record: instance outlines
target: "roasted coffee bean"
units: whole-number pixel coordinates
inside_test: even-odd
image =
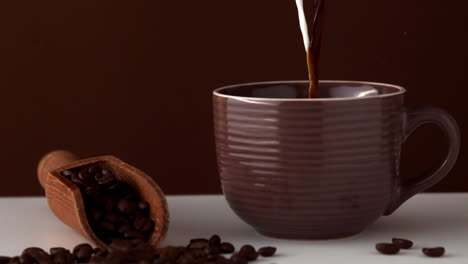
[[[24,264],[22,263],[21,262],[19,257],[18,257],[14,257],[10,260],[9,264]]]
[[[191,239],[189,244],[188,248],[199,249],[203,249],[207,247],[208,247],[209,242],[208,239],[200,238],[196,238],[198,239]]]
[[[155,226],[155,225],[154,221],[150,219],[150,220],[146,222],[144,226],[141,228],[141,232],[148,233],[152,233],[155,229],[154,230]]]
[[[412,247],[413,246],[413,242],[409,240],[400,238],[392,238],[392,243],[396,245],[401,249],[408,249]]]
[[[440,257],[444,255],[445,253],[445,248],[441,247],[437,247],[433,248],[423,248],[422,251],[426,256],[431,257]]]
[[[86,169],[81,170],[78,174],[79,179],[80,179],[86,182],[91,182],[92,180],[91,181],[92,176],[89,174],[88,169],[84,168]]]
[[[83,191],[86,195],[92,195],[98,191],[99,191],[99,186],[98,186],[94,184],[93,184],[91,185],[90,185],[84,188]]]
[[[206,252],[202,249],[194,248],[187,248],[186,253],[186,255],[190,255],[191,256],[194,258],[200,258],[206,256]]]
[[[82,244],[78,245],[74,248],[73,253],[78,261],[84,263],[89,261],[91,257],[94,252],[94,250],[92,246],[88,244]]]
[[[219,246],[213,245],[205,249],[206,253],[210,255],[216,255],[220,254],[220,250]]]
[[[151,220],[147,217],[139,215],[140,216],[136,216],[134,222],[133,221],[133,226],[136,230],[141,231],[146,224],[146,223],[150,221]]]
[[[106,232],[114,232],[115,230],[115,225],[111,223],[106,221],[103,221],[99,223],[99,225],[100,229]]]
[[[123,237],[129,239],[140,238],[144,238],[144,235],[141,233],[137,231],[127,231],[129,232],[125,232],[123,236],[125,236]]]
[[[114,183],[116,180],[115,176],[112,174],[107,174],[97,173],[94,177],[98,184],[102,185],[106,185]]]
[[[95,165],[94,166],[90,166],[88,169],[88,173],[92,175],[97,174],[95,173],[101,172],[101,168],[99,166]]]
[[[24,253],[20,256],[20,262],[24,264],[35,264],[36,261],[34,257],[33,258],[30,254]]]
[[[102,213],[104,212],[98,211],[100,210],[91,209],[89,213],[88,212],[88,216],[90,216],[94,222],[96,222],[102,219],[104,214]]]
[[[81,187],[86,187],[86,183],[78,177],[78,173],[77,175],[76,173],[71,176],[71,181]]]
[[[219,246],[221,243],[221,238],[217,235],[213,235],[209,240],[209,245],[212,246]]]
[[[70,251],[62,247],[52,247],[54,248],[50,248],[49,251],[51,255],[56,254],[63,251],[68,252]]]
[[[75,256],[68,251],[61,251],[57,253],[52,255],[51,259],[53,264],[71,264],[75,263]]]
[[[118,230],[119,233],[123,234],[130,231],[133,231],[133,227],[129,224],[125,224],[121,226],[120,226]]]
[[[130,242],[133,246],[137,246],[136,247],[145,245],[146,241],[145,239],[140,238],[137,238],[130,240]]]
[[[113,176],[115,177],[113,172],[109,169],[102,169],[101,173],[104,175],[108,176],[109,175]]]
[[[130,240],[118,238],[119,239],[112,239],[111,243],[109,245],[108,251],[111,253],[117,251],[121,251],[126,252],[132,249],[132,245],[130,241]]]
[[[65,177],[70,178],[73,174],[74,173],[70,170],[65,170],[61,172],[61,175]]]
[[[106,220],[111,223],[118,223],[119,221],[119,216],[116,214],[112,212],[106,212],[104,216],[105,220]]]
[[[162,257],[164,257],[171,260],[175,260],[184,252],[184,248],[182,247],[167,246],[165,247],[160,249],[159,251],[159,255]]]
[[[31,256],[36,259],[38,258],[45,257],[45,258],[50,256],[49,255],[47,252],[40,248],[36,247],[30,247],[23,250],[22,255],[25,254],[27,254]]]
[[[0,256],[0,264],[7,264],[11,259],[10,257],[2,256]]]
[[[130,214],[136,211],[137,209],[137,203],[129,199],[127,199],[123,198],[125,199],[120,199],[118,202],[118,207],[119,211],[125,214]]]
[[[233,253],[235,250],[235,248],[231,243],[227,242],[223,242],[222,244],[221,242],[220,248],[220,252],[224,254],[226,254]]]
[[[108,254],[107,250],[101,249],[102,248],[97,248],[94,250],[95,252],[94,256],[106,256]]]
[[[119,181],[109,186],[108,189],[109,190],[116,194],[121,195],[128,195],[128,194],[133,192],[133,188],[129,185],[126,183]]]
[[[397,254],[400,250],[400,249],[397,245],[390,243],[377,243],[375,247],[377,251],[383,254],[388,255],[392,255]]]
[[[249,261],[255,260],[257,259],[259,254],[257,252],[253,246],[249,245],[243,245],[239,251],[239,255],[243,256],[244,257]]]
[[[222,256],[218,256],[220,255],[216,256],[215,260],[214,260],[216,264],[232,264],[232,262],[228,259]]]
[[[93,256],[89,263],[90,264],[103,264],[107,262],[105,262],[106,260],[106,256],[100,255],[98,256]]]
[[[237,254],[233,254],[230,258],[230,261],[234,264],[248,264],[248,260],[243,256],[238,253],[235,253]]]
[[[224,257],[220,255],[209,255],[205,258],[204,259],[204,263],[222,264],[227,263],[225,264],[229,263],[232,264],[232,262]]]
[[[263,257],[269,257],[273,256],[276,252],[276,248],[274,247],[263,247],[258,250],[259,255]]]
[[[103,209],[108,212],[112,212],[116,210],[117,206],[118,199],[116,197],[112,196],[106,196],[106,201],[105,201]],[[112,222],[116,222],[118,220],[111,220]]]
[[[143,211],[145,211],[149,209],[149,203],[145,201],[140,201],[138,204],[138,208]]]

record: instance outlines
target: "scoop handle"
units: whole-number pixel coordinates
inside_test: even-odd
[[[46,183],[49,172],[61,167],[65,166],[79,159],[77,155],[68,151],[62,150],[57,150],[49,153],[44,156],[40,161],[38,165],[37,170],[38,179],[42,187],[45,188],[45,183]]]

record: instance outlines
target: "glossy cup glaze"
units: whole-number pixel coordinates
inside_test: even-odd
[[[335,238],[357,234],[380,217],[391,213],[410,197],[430,187],[445,177],[454,164],[458,155],[460,142],[458,127],[452,117],[444,111],[434,108],[408,110],[403,107],[405,89],[394,85],[364,82],[323,81],[320,85],[319,99],[305,99],[308,82],[303,81],[242,84],[220,88],[213,92],[213,106],[217,159],[223,191],[229,204],[236,214],[262,234],[276,237],[310,239]],[[404,184],[400,181],[399,172],[401,146],[408,135],[418,126],[430,122],[439,125],[447,135],[449,144],[447,157],[443,164],[431,173]]]

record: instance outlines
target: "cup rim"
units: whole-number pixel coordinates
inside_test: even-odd
[[[216,89],[212,92],[213,96],[237,99],[244,100],[267,101],[298,101],[302,102],[307,101],[350,101],[383,98],[404,94],[407,90],[403,87],[398,85],[378,82],[360,81],[338,80],[320,80],[319,83],[344,84],[358,84],[374,86],[384,86],[394,88],[398,90],[397,92],[375,95],[364,97],[353,97],[331,98],[274,98],[252,97],[222,94],[221,91],[232,88],[236,88],[245,86],[260,85],[267,85],[301,83],[308,83],[308,80],[290,80],[286,81],[270,81],[256,82],[244,83],[232,85],[224,86]]]

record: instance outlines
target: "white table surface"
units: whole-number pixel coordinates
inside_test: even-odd
[[[222,196],[169,196],[168,200],[171,214],[171,226],[164,245],[185,245],[191,237],[208,237],[214,232],[237,247],[247,242],[257,247],[269,245],[278,247],[278,256],[254,262],[260,264],[307,264],[357,263],[361,264],[388,263],[452,263],[461,264],[468,263],[468,194],[422,194],[413,198],[391,216],[383,217],[361,234],[349,238],[324,241],[301,241],[273,239],[261,236],[231,212]],[[48,208],[45,198],[35,197],[33,198],[0,198],[0,255],[18,255],[24,247],[35,246],[46,248],[62,246],[69,248],[86,241],[79,235],[56,219]],[[393,237],[409,238],[415,242],[414,249],[402,252],[395,256],[386,256],[378,254],[374,249],[374,243],[388,241]],[[444,258],[429,258],[422,255],[421,247],[444,246],[447,252]]]

